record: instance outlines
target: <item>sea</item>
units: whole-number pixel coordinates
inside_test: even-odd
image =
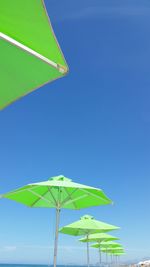
[[[7,264],[1,264],[0,262],[0,267],[53,267],[53,265],[45,265],[31,264],[9,264],[11,263]],[[57,265],[57,267],[86,267],[88,266],[80,265],[71,264],[67,265]],[[92,265],[90,266],[95,267],[96,267],[98,266]]]
[[[15,264],[14,263],[12,264],[6,264],[0,263],[0,267],[53,267],[53,265],[46,265],[32,264],[17,264],[19,263]],[[73,265],[57,265],[57,267],[83,267],[85,266]]]

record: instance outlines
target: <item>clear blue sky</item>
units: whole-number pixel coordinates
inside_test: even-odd
[[[127,250],[127,256],[123,259],[140,259],[149,255],[150,251],[150,235],[149,231],[150,217],[149,209],[150,201],[149,195],[150,181],[150,45],[150,4],[148,0],[78,0],[74,1],[66,0],[60,1],[46,0],[47,7],[55,32],[70,68],[69,75],[46,86],[25,97],[4,110],[0,114],[0,192],[3,193],[28,183],[44,180],[51,176],[63,174],[78,182],[102,188],[105,192],[114,202],[114,206],[101,207],[78,211],[71,211],[63,210],[61,214],[61,225],[65,225],[77,219],[85,213],[91,214],[100,220],[120,226],[121,230],[112,234],[117,235]],[[50,255],[52,263],[55,215],[54,210],[42,209],[30,209],[24,206],[8,200],[1,200],[0,205],[1,218],[0,223],[0,262],[47,263]],[[84,245],[78,244],[77,238],[60,236],[59,258],[57,263],[86,262]],[[91,254],[92,262],[95,262],[96,251],[92,250]]]

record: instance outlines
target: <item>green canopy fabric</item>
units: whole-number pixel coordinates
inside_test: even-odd
[[[95,206],[111,204],[112,202],[104,193],[101,189],[96,188],[87,186],[72,182],[72,180],[61,175],[60,176],[52,177],[47,181],[30,184],[18,189],[3,195],[3,197],[16,201],[30,207],[36,207],[55,208],[62,209],[60,208],[73,209],[79,209],[86,208],[91,206]]]
[[[110,231],[119,229],[119,227],[108,224],[94,219],[94,217],[89,215],[84,215],[80,220],[66,226],[65,226],[58,231],[61,232],[61,233],[75,236],[86,235],[88,240],[88,236],[93,233],[101,233]]]
[[[111,254],[118,256],[125,255],[127,253],[123,252],[111,252]],[[108,253],[109,253],[109,252],[108,251]]]
[[[110,242],[112,241],[108,242],[110,241],[106,242],[101,242],[100,244],[98,243],[91,246],[92,247],[97,248],[101,247],[99,248],[121,248],[122,246],[122,245],[116,242]]]
[[[0,7],[1,12],[0,21],[0,70],[1,68],[0,77],[1,81],[0,94],[0,109],[1,109],[23,96],[47,83],[63,76],[68,72],[68,67],[65,60],[55,36],[46,11],[44,1],[40,0],[27,0],[23,1],[17,0],[9,1],[11,0],[0,0]]]
[[[114,253],[112,252],[119,253],[122,252],[120,253],[124,252],[124,249],[122,247],[118,248],[120,247],[113,248],[109,247],[111,248],[107,247],[109,248],[101,248],[101,251],[104,252],[109,253],[107,252]]]
[[[97,241],[98,243],[102,243],[100,242],[105,241],[118,240],[119,238],[113,236],[105,233],[95,233],[97,234],[92,234],[88,236],[88,240],[87,237],[85,237],[78,240],[81,242],[93,242]]]
[[[58,231],[61,232],[61,233],[75,236],[86,235],[87,240],[89,239],[89,235],[95,233],[101,233],[105,232],[119,229],[120,228],[100,221],[95,220],[94,217],[93,217],[89,215],[84,215],[80,220],[66,226],[65,226]],[[87,266],[89,267],[90,262],[89,255],[89,242],[87,242]]]
[[[92,187],[72,182],[72,180],[61,175],[60,176],[52,177],[47,181],[29,184],[25,186],[5,194],[1,196],[3,197],[21,203],[29,207],[52,208],[56,208],[56,230],[55,235],[54,258],[54,267],[56,267],[57,252],[58,242],[58,234],[60,211],[63,208],[70,209],[74,209],[76,210],[89,207],[109,204],[112,202],[104,193],[101,189],[99,189]]]

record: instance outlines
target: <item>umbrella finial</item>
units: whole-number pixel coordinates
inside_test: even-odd
[[[60,176],[56,176],[49,178],[49,180],[60,181],[70,181],[71,183],[72,180],[68,178],[67,178],[63,175],[58,175]]]
[[[85,215],[80,218],[81,220],[92,219],[90,220],[94,219],[94,217],[90,215]]]

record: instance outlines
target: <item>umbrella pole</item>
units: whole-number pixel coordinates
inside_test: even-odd
[[[106,251],[106,265],[108,265],[108,259],[107,248]]]
[[[99,264],[101,267],[101,249],[99,247]]]
[[[60,209],[58,208],[56,208],[56,223],[55,238],[54,253],[54,267],[56,267],[57,261],[57,257],[58,243],[58,237],[59,225],[60,213]]]
[[[87,266],[89,267],[90,266],[90,262],[89,251],[89,242],[87,242]],[[89,237],[88,236],[87,234],[87,241]]]

